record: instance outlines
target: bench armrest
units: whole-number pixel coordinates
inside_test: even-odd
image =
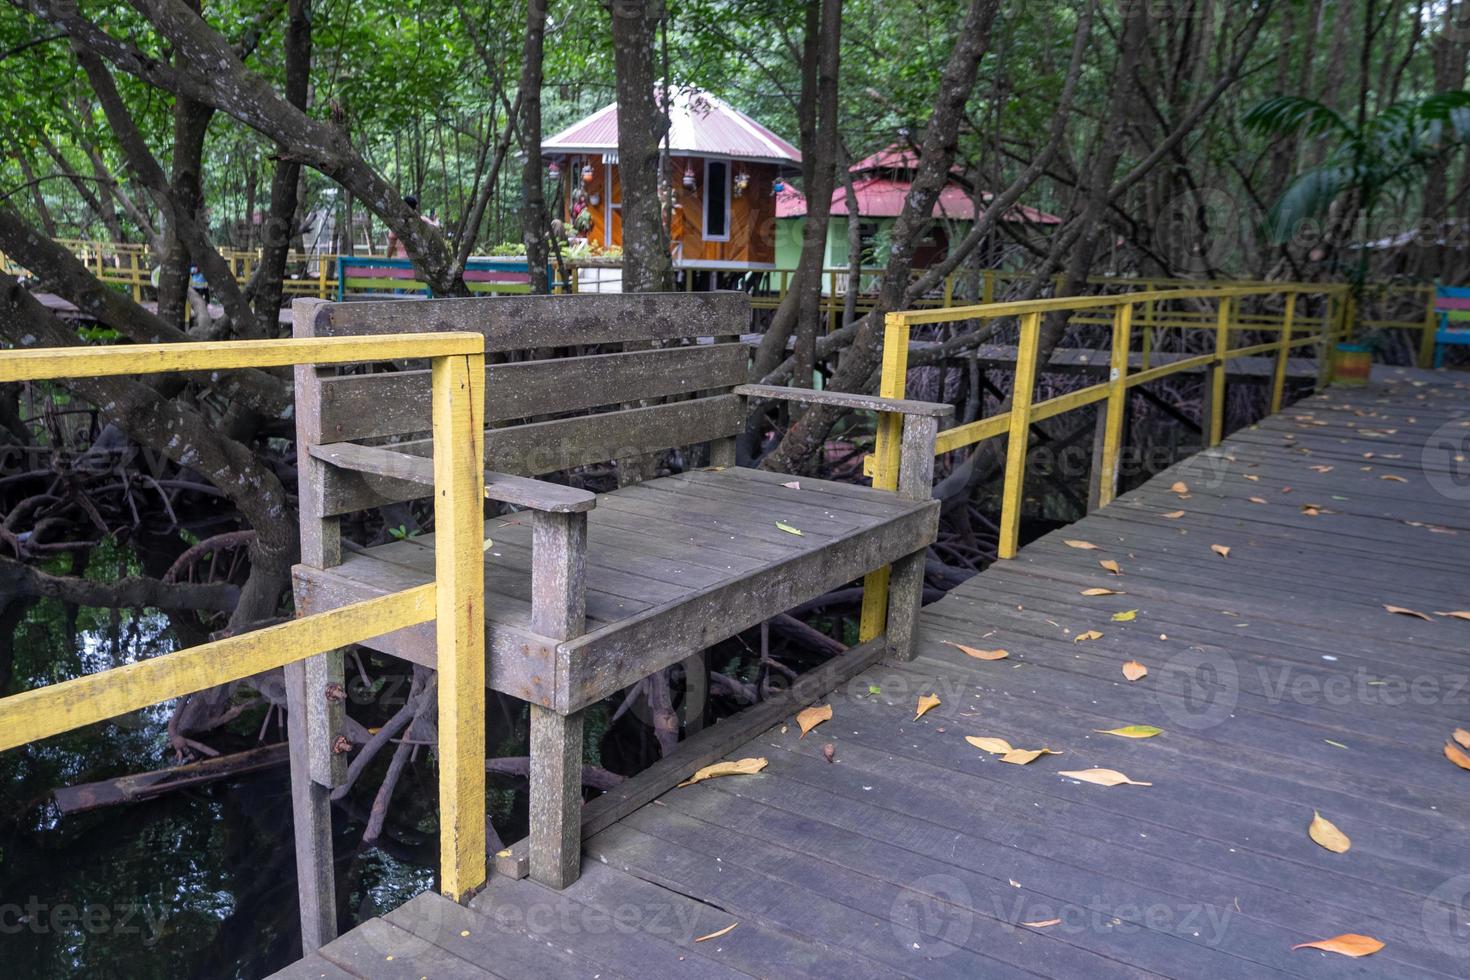
[[[430,458],[396,452],[388,448],[365,446],[352,443],[333,443],[310,446],[309,452],[312,457],[343,469],[420,484],[431,494],[434,482],[433,463]],[[596,495],[588,491],[529,478],[486,470],[485,475],[485,498],[525,508],[550,513],[572,513],[589,511],[596,506]]]
[[[734,388],[735,394],[758,399],[775,399],[833,406],[845,409],[895,413],[906,415],[942,418],[952,416],[955,408],[951,404],[888,398],[872,395],[757,384],[745,384]]]

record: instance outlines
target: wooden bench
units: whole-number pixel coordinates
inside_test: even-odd
[[[922,592],[925,548],[936,538],[939,504],[931,498],[935,434],[950,405],[745,384],[748,352],[736,339],[750,324],[749,298],[741,293],[673,293],[652,295],[567,295],[347,303],[295,300],[296,336],[334,336],[451,329],[480,331],[487,337],[486,497],[516,510],[486,522],[487,686],[531,703],[531,876],[559,888],[580,872],[582,709],[706,648],[881,567],[892,565],[886,639],[889,655],[910,658]],[[298,371],[296,388],[303,561],[294,574],[297,609],[314,613],[433,580],[433,534],[363,549],[343,549],[337,520],[344,514],[425,496],[431,492],[430,389],[426,370],[341,374],[307,368]],[[802,477],[794,488],[790,476],[735,466],[735,436],[743,430],[750,398],[813,402],[903,415],[901,481],[898,493]],[[682,452],[683,471],[600,495],[535,477],[671,449]],[[435,665],[433,624],[378,638],[368,646],[422,665]],[[340,681],[340,663],[328,663],[316,682]],[[335,741],[330,730],[311,734],[316,745]]]
[[[1470,345],[1470,287],[1437,286],[1436,290],[1435,311],[1439,323],[1435,338],[1434,367],[1443,368],[1444,347],[1448,345]]]
[[[337,299],[341,301],[351,298],[378,298],[392,294],[428,296],[432,293],[407,258],[344,256],[337,257]],[[467,260],[463,277],[467,287],[473,293],[528,293],[532,282],[525,257],[504,257],[476,257]]]

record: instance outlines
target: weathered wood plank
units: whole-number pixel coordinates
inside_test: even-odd
[[[743,384],[734,389],[736,394],[755,399],[781,400],[801,403],[822,405],[860,411],[886,412],[942,418],[954,415],[954,405],[942,403],[890,398],[857,393],[756,384]]]

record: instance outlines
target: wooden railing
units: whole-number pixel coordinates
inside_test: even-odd
[[[1330,349],[1347,331],[1348,301],[1345,285],[1277,284],[1257,286],[1154,290],[1117,295],[1069,297],[894,312],[885,317],[880,397],[905,399],[911,329],[919,325],[1015,318],[1020,326],[1009,410],[939,432],[935,452],[940,456],[1000,436],[1007,437],[997,555],[1001,559],[1013,558],[1018,550],[1028,443],[1032,424],[1096,403],[1105,403],[1093,474],[1098,484],[1091,498],[1100,507],[1116,496],[1127,392],[1133,387],[1184,371],[1206,371],[1205,418],[1200,422],[1207,446],[1215,446],[1223,437],[1227,362],[1245,356],[1274,356],[1270,387],[1270,412],[1281,409],[1290,352],[1309,345],[1317,348],[1318,384],[1325,379]],[[1111,325],[1108,380],[1040,401],[1033,400],[1036,378],[1047,367],[1037,364],[1041,326],[1047,315],[1067,315],[1070,321]],[[1145,346],[1140,370],[1130,373],[1130,356],[1141,310],[1148,310],[1146,338],[1156,327],[1212,331],[1214,351],[1152,365]],[[894,413],[879,413],[874,453],[864,465],[876,488],[898,489],[902,417]],[[860,638],[865,641],[883,633],[888,572],[886,568],[865,578]],[[1241,300],[1253,297],[1280,297],[1281,313],[1273,315],[1241,311]],[[1300,297],[1322,295],[1322,312],[1308,328],[1298,310]],[[1215,305],[1214,311],[1157,311],[1182,299]],[[1232,347],[1231,335],[1246,332],[1277,333],[1267,341]]]
[[[439,729],[440,885],[443,894],[462,901],[486,880],[485,819],[485,625],[483,615],[483,471],[484,337],[476,332],[0,351],[0,383],[56,379],[336,364],[428,358],[431,364],[434,494],[437,535],[435,582],[280,624],[0,698],[0,752],[141,708],[283,667],[291,700],[292,779],[298,829],[308,817],[296,792],[312,778],[309,752],[335,748],[304,745],[308,733],[324,729],[313,724],[313,713],[326,712],[324,696],[305,696],[306,660],[329,651],[429,621],[436,621]],[[312,934],[311,910],[302,905],[303,927],[309,950],[325,940]]]

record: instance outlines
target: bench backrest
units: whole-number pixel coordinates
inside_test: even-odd
[[[427,284],[420,279],[410,260],[402,258],[339,256],[337,274],[337,300],[343,300],[355,293],[376,293],[399,292],[411,295],[430,295]],[[468,289],[473,293],[528,293],[532,285],[526,258],[510,256],[467,259],[463,277]],[[548,266],[548,279],[553,277]]]
[[[1436,290],[1435,309],[1440,319],[1442,327],[1448,327],[1452,323],[1466,324],[1466,326],[1458,326],[1454,329],[1470,329],[1470,287],[1460,287],[1438,286]]]
[[[487,343],[485,463],[489,469],[527,477],[732,437],[744,428],[743,401],[730,390],[746,381],[748,351],[738,340],[750,322],[749,298],[741,292],[622,295],[610,294],[363,301],[344,303],[298,300],[294,304],[295,335],[334,336],[462,330],[484,333]],[[424,456],[432,454],[430,380],[427,369],[348,374],[307,368],[297,374],[298,431],[306,445],[352,442],[390,443],[395,452]],[[330,484],[321,491],[322,517],[424,496],[422,486],[332,469],[320,475]]]

